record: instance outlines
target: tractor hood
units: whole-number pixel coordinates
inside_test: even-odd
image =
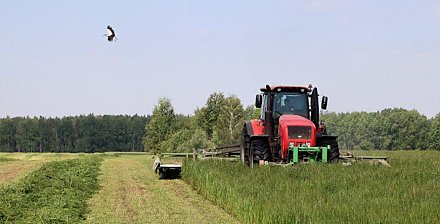
[[[278,133],[279,133],[281,144],[281,155],[283,159],[287,158],[287,154],[288,148],[290,143],[294,143],[295,146],[303,145],[316,146],[316,129],[315,124],[311,121],[301,116],[297,115],[282,115],[279,119]]]

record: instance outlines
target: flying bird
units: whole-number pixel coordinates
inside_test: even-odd
[[[117,38],[113,29],[110,25],[107,26],[107,30],[106,34],[103,35],[106,36],[108,41],[111,42],[114,40],[116,41],[119,38]]]

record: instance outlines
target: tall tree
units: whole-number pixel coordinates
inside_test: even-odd
[[[251,106],[246,107],[244,113],[245,111],[245,121],[248,121],[252,119],[256,119],[260,118],[261,114],[261,108],[255,108],[254,105],[249,105]]]
[[[431,128],[429,133],[428,142],[428,146],[431,150],[432,149],[440,150],[440,113],[438,113],[435,117],[430,120],[431,124]]]
[[[170,100],[166,98],[160,98],[158,104],[154,108],[149,122],[145,127],[146,134],[144,140],[144,147],[145,151],[150,152],[154,152],[156,153],[161,151],[160,145],[173,134],[174,129],[176,125],[176,116],[172,105]]]
[[[388,109],[377,112],[370,113],[364,112],[340,113],[329,113],[323,114],[322,119],[326,121],[329,132],[339,136],[338,140],[340,147],[350,150],[353,149],[384,149],[388,150],[407,149],[426,149],[428,146],[428,135],[430,128],[427,118],[414,110],[408,110],[400,108]]]
[[[19,121],[17,125],[16,137],[17,141],[17,151],[20,152],[38,152],[40,142],[41,142],[39,129],[38,126],[38,118],[35,117],[33,118],[26,117],[26,118],[19,119]]]
[[[214,130],[214,125],[216,124],[223,107],[224,107],[225,101],[226,100],[224,94],[220,92],[215,92],[209,96],[206,103],[204,107],[195,111],[195,121],[198,126],[206,133],[209,138],[212,138]]]
[[[217,120],[214,127],[213,137],[212,140],[216,145],[231,144],[239,142],[241,132],[245,119],[247,115],[240,100],[235,96],[228,96],[223,102],[221,106]]]
[[[3,152],[14,152],[14,151],[16,147],[16,122],[12,119],[8,117],[4,118],[6,119],[1,119],[0,122],[0,151]]]

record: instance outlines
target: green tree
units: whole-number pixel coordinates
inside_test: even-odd
[[[190,138],[186,141],[181,144],[177,149],[179,151],[186,151],[190,152],[193,150],[201,149],[208,150],[213,149],[215,145],[209,139],[207,135],[204,131],[200,129],[195,129],[197,130],[194,130]]]
[[[38,152],[39,144],[41,142],[39,129],[38,126],[38,118],[34,117],[35,118],[31,118],[27,117],[25,118],[18,119],[16,134],[17,146],[17,151],[20,152]]]
[[[338,140],[341,148],[350,150],[355,149],[361,149],[365,150],[372,149],[384,149],[388,150],[407,149],[426,149],[428,146],[428,133],[430,126],[426,117],[414,110],[408,110],[400,108],[388,109],[377,112],[370,113],[364,112],[340,113],[324,113],[322,119],[326,121],[326,125],[329,133],[339,136]]]
[[[4,118],[6,119],[0,119],[0,151],[5,152],[14,152],[14,151],[16,147],[16,122],[12,119],[8,117]]]
[[[149,119],[149,117],[140,116],[136,115],[129,117],[127,124],[127,129],[126,127],[127,132],[126,134],[128,138],[129,138],[127,151],[143,151],[143,146],[142,139],[144,138],[145,134],[145,126]]]
[[[212,141],[217,145],[231,144],[239,142],[240,137],[244,121],[248,117],[241,103],[240,99],[235,96],[230,96],[225,99],[220,109],[220,112],[214,127]]]
[[[72,117],[65,117],[59,120],[59,124],[56,129],[55,133],[57,140],[58,144],[59,152],[73,152],[75,148],[75,142],[77,138],[77,132],[75,126],[76,122],[76,119]]]
[[[245,121],[250,121],[248,120],[256,119],[260,118],[261,110],[261,108],[256,108],[252,105],[251,105],[247,107],[246,107],[244,111],[245,113]]]
[[[161,144],[173,134],[175,130],[174,129],[176,125],[176,116],[172,105],[170,100],[166,98],[160,98],[157,105],[154,107],[153,112],[150,119],[148,123],[145,127],[146,134],[144,140],[144,150],[148,152],[152,152],[156,153],[161,151]]]
[[[430,119],[431,127],[429,134],[428,140],[428,144],[427,142],[429,148],[432,149],[440,150],[440,113],[438,113],[434,118]]]
[[[224,107],[225,101],[226,100],[224,95],[220,92],[215,92],[209,96],[205,105],[205,106],[195,111],[195,121],[198,127],[200,127],[207,134],[208,138],[212,138],[214,130],[214,125],[216,124],[223,107]]]
[[[98,132],[98,123],[96,117],[92,114],[90,114],[86,116],[80,116],[76,125],[78,136],[75,141],[75,152],[88,152],[92,153],[96,151],[98,142],[96,141],[99,133]]]
[[[384,144],[384,148],[389,150],[404,149],[409,149],[426,148],[426,137],[428,134],[429,124],[426,117],[420,114],[414,110],[409,111],[401,108],[395,108],[393,109],[385,109],[380,112],[381,116],[381,124],[383,127],[383,132],[379,134],[385,137]]]

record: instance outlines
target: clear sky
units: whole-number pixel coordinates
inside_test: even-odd
[[[150,114],[159,97],[170,98],[177,113],[192,114],[195,108],[203,106],[211,93],[218,91],[238,96],[246,106],[253,104],[255,95],[264,84],[306,85],[311,84],[318,87],[321,94],[329,97],[329,111],[343,112],[360,111],[374,111],[393,107],[414,108],[430,118],[440,112],[440,1],[370,0],[351,0],[243,1],[231,0],[187,1],[183,0],[151,1],[144,0],[136,1],[44,1],[0,0],[0,116],[62,116],[86,114]],[[112,25],[119,39],[116,43],[109,43],[104,36],[106,25]]]

